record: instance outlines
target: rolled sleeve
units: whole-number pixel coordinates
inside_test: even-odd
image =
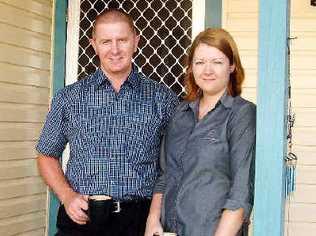
[[[169,128],[167,128],[171,118],[175,112],[176,111],[176,107],[179,105],[179,101],[175,93],[173,92],[169,89],[167,89],[166,97],[164,103],[165,107],[164,111],[164,115],[163,119],[164,119],[162,130],[162,138],[160,150],[159,167],[160,167],[158,176],[153,192],[156,193],[162,193],[164,192],[166,187],[165,174],[166,161],[165,146],[166,133],[168,129]]]
[[[248,203],[242,203],[241,201],[228,199],[225,204],[224,207],[224,209],[235,210],[242,208],[243,208],[244,212],[244,219],[248,219],[250,215],[252,209],[252,205]]]
[[[40,136],[37,144],[36,149],[39,153],[43,155],[57,158],[61,157],[67,143],[67,139],[65,134],[66,132],[66,128],[67,120],[65,114],[65,105],[64,96],[59,91],[53,99],[51,104],[51,108],[47,115],[45,123]]]
[[[256,115],[255,105],[251,104],[247,104],[240,109],[232,119],[230,124],[231,124],[229,135],[229,141],[231,160],[231,171],[232,183],[228,198],[223,208],[225,209],[236,210],[240,208],[244,208],[244,217],[245,219],[249,218],[252,209],[254,189],[254,171],[255,149],[255,137]]]

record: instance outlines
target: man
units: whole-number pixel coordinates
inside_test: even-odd
[[[96,18],[93,29],[91,43],[100,60],[100,67],[91,75],[84,79],[62,89],[55,95],[37,146],[39,171],[47,184],[56,194],[62,204],[59,210],[57,222],[58,231],[57,235],[88,235],[133,236],[143,235],[154,184],[159,170],[158,161],[162,131],[165,127],[178,102],[176,96],[169,90],[156,82],[149,80],[139,73],[132,63],[132,55],[136,52],[139,39],[130,16],[119,9],[107,10]],[[62,170],[59,160],[67,142],[70,146],[70,155],[65,176]]]

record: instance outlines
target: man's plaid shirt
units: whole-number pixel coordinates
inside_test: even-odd
[[[58,92],[52,100],[52,104],[36,148],[38,152],[44,155],[56,158],[60,158],[67,142],[70,146],[70,155],[65,176],[74,190],[82,194],[96,195],[100,194],[109,195],[116,199],[123,200],[151,196],[154,184],[159,171],[158,161],[160,153],[160,144],[162,132],[179,101],[174,94],[164,86],[146,78],[133,67],[133,70],[117,94],[100,68],[87,78],[65,87]]]

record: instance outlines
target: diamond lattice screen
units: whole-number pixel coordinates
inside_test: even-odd
[[[99,0],[81,0],[79,52],[79,61],[78,74],[80,79],[95,71],[99,64],[99,60],[89,42],[91,34],[92,25],[96,15],[108,8],[121,8],[130,14],[133,18],[136,26],[141,36],[139,44],[139,49],[134,57],[134,61],[140,71],[150,78],[159,82],[163,82],[170,88],[179,95],[183,95],[184,89],[182,82],[186,52],[191,42],[192,16],[192,0],[136,0],[132,1],[122,0],[111,1]]]

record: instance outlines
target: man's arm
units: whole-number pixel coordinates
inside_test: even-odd
[[[45,156],[40,154],[37,160],[38,167],[40,174],[43,178],[46,183],[55,193],[64,206],[67,213],[71,219],[75,222],[79,224],[86,224],[88,217],[83,210],[88,210],[88,196],[81,195],[75,192],[71,187],[67,181],[65,177],[62,169],[58,159],[53,157]]]

